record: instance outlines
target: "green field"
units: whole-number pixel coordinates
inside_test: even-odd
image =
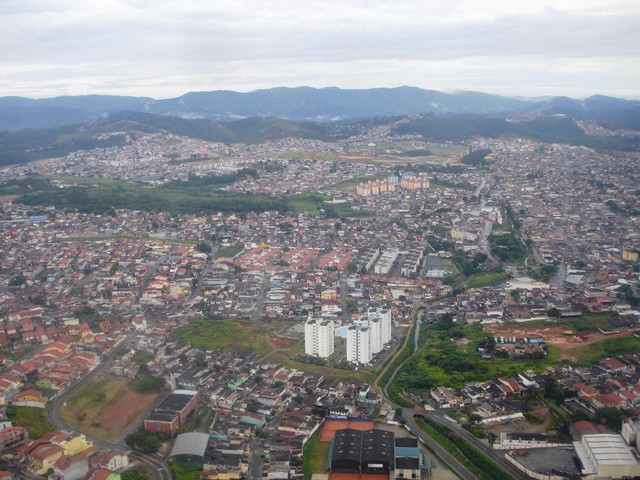
[[[237,351],[251,349],[263,355],[269,351],[264,337],[267,332],[264,328],[256,324],[231,320],[204,319],[192,321],[186,326],[179,329],[174,338],[185,341],[196,347],[207,349],[218,349],[226,351]]]
[[[479,325],[454,325],[444,328],[434,326],[422,328],[420,347],[417,353],[407,361],[390,386],[390,390],[397,391],[408,389],[426,390],[441,385],[456,387],[461,387],[471,382],[489,380],[504,376],[511,376],[529,369],[540,371],[551,364],[556,364],[554,360],[547,358],[538,359],[520,358],[503,359],[497,358],[483,359],[478,351],[478,345],[487,336]]]
[[[452,430],[437,423],[425,417],[417,420],[417,424],[444,448],[469,470],[481,480],[515,480],[508,474],[487,457],[479,450],[469,442],[457,436]]]
[[[284,152],[277,154],[278,158],[287,159],[301,160],[306,159],[316,160],[331,161],[341,161],[341,157],[337,154],[325,152],[309,152],[292,151],[288,152]]]
[[[320,435],[323,428],[319,428],[305,444],[303,452],[303,460],[304,480],[310,480],[314,473],[326,473],[326,464],[328,456],[330,443],[320,443]]]
[[[611,312],[605,312],[603,313],[591,313],[583,314],[579,317],[561,319],[557,321],[550,322],[546,320],[527,322],[527,325],[534,326],[557,325],[570,329],[575,333],[601,330],[607,332],[613,330],[613,323],[612,325],[613,315]]]
[[[53,431],[54,427],[48,420],[45,409],[43,409],[32,407],[12,406],[7,408],[7,414],[14,426],[18,426],[26,428],[29,433],[29,438],[36,439],[41,437],[48,432]]]
[[[563,357],[574,358],[578,364],[587,365],[596,362],[604,358],[621,355],[640,352],[640,339],[634,335],[630,334],[625,336],[609,338],[590,344],[579,347],[564,349],[562,352]]]
[[[216,258],[231,258],[235,256],[244,250],[244,247],[241,243],[236,245],[232,245],[227,247],[222,247],[218,250],[216,254]]]
[[[488,272],[482,273],[473,274],[463,282],[461,286],[466,289],[480,288],[500,283],[504,281],[508,278],[508,274],[501,272]]]
[[[140,412],[157,397],[157,394],[151,393],[141,396],[137,395],[129,386],[126,379],[109,375],[99,375],[91,380],[70,397],[60,411],[60,417],[69,425],[79,430],[101,438],[112,439],[137,418]],[[120,418],[112,413],[107,415],[106,411],[115,411],[120,413]]]
[[[202,472],[202,468],[195,466],[187,466],[183,465],[178,462],[169,462],[169,466],[171,470],[174,480],[199,480]]]

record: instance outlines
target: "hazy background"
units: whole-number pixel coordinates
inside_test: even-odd
[[[640,3],[636,0],[536,0],[453,0],[441,1],[407,0],[384,1],[366,0],[312,1],[288,0],[269,1],[227,0],[180,1],[146,0],[1,0],[0,5],[0,96],[13,95],[40,97],[97,93],[168,98],[190,91],[229,90],[246,91],[277,86],[337,86],[343,88],[392,87],[406,85],[447,91],[475,90],[508,95],[565,95],[582,98],[595,93],[640,99]]]

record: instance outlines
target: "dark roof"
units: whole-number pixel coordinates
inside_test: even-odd
[[[420,466],[419,458],[413,457],[396,457],[395,461],[396,469],[412,469],[419,470]]]
[[[332,453],[332,461],[341,460],[354,460],[358,462],[360,461],[360,455],[362,447],[362,432],[352,429],[344,429],[336,431],[334,439],[334,443]]]
[[[361,462],[378,461],[386,461],[392,464],[395,452],[394,447],[394,439],[395,435],[391,432],[380,430],[363,431],[362,450]]]
[[[149,415],[146,419],[148,421],[156,422],[171,423],[176,417],[176,413],[170,413],[154,412]]]
[[[527,441],[531,441],[546,442],[547,440],[547,434],[537,433],[515,432],[509,433],[509,437],[513,440]]]
[[[395,446],[398,447],[405,447],[412,448],[418,447],[418,441],[416,438],[408,437],[402,437],[400,438],[396,438],[395,441]]]
[[[198,392],[191,392],[180,390],[181,391],[176,391],[168,395],[156,409],[156,411],[171,411],[178,412],[184,409],[197,393]]]

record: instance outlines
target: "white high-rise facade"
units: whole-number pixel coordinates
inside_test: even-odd
[[[383,350],[385,344],[391,340],[392,336],[392,318],[390,309],[378,308],[370,308],[364,317],[355,321],[351,327],[347,330],[347,360],[351,362],[364,363],[369,363],[373,355],[378,353]]]
[[[380,349],[372,353],[376,353],[382,349],[382,347],[392,339],[392,321],[391,310],[389,309],[379,307],[377,308],[370,308],[367,312],[367,318],[371,321],[375,319],[379,320],[379,327],[380,337],[379,341]]]
[[[305,324],[305,354],[322,358],[326,358],[334,353],[334,341],[335,335],[334,322],[330,320],[320,319],[309,319]]]
[[[372,355],[370,347],[370,336],[369,327],[360,323],[356,323],[347,329],[347,361],[363,364],[367,364],[371,361]]]

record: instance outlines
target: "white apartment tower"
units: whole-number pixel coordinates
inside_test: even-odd
[[[379,307],[377,308],[370,308],[367,312],[367,317],[370,322],[377,319],[379,322],[379,327],[380,337],[379,341],[380,349],[372,353],[376,353],[382,349],[382,347],[392,339],[392,319],[391,310],[389,309]]]
[[[363,364],[367,364],[371,361],[372,357],[370,346],[370,336],[369,327],[361,323],[355,323],[347,329],[347,361]]]
[[[322,358],[326,358],[334,353],[334,339],[335,333],[333,320],[317,319],[309,319],[305,324],[305,354]]]

